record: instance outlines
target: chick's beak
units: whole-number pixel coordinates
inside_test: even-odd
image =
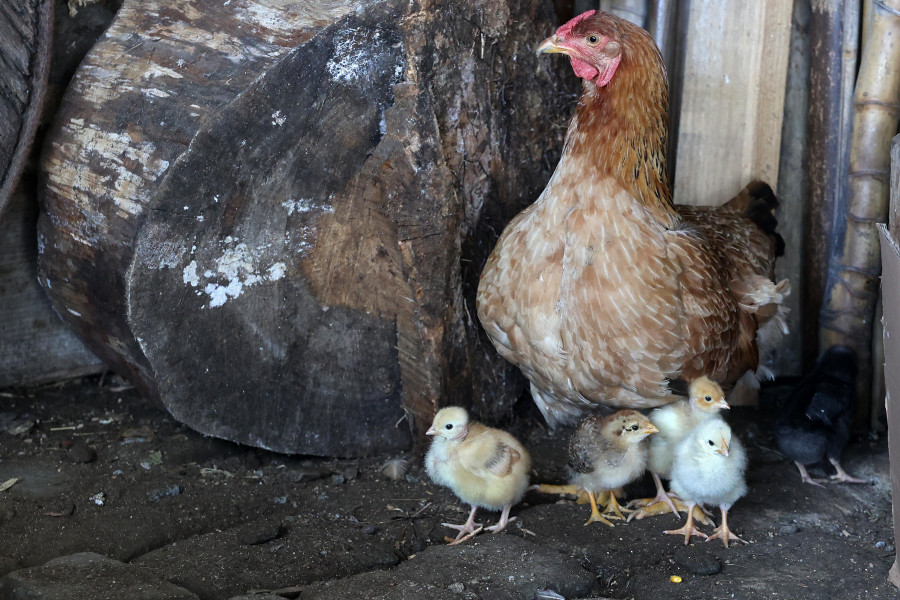
[[[437,430],[435,429],[433,425],[426,431],[426,435],[432,436],[437,434]]]
[[[643,432],[644,433],[648,435],[651,434],[660,432],[659,431],[659,429],[651,423],[650,423],[644,427]]]
[[[569,49],[561,45],[561,41],[559,37],[555,35],[553,35],[544,40],[536,49],[536,54],[549,53],[559,53],[568,54]]]
[[[729,409],[730,411],[730,406],[724,398],[721,398],[717,403],[717,407],[720,409]]]
[[[729,456],[729,447],[726,441],[722,439],[716,450],[716,452],[725,456]]]

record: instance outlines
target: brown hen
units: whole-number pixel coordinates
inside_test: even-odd
[[[583,92],[570,125],[559,164],[541,196],[507,225],[483,270],[477,296],[478,316],[493,343],[502,356],[519,366],[530,381],[533,397],[550,425],[573,421],[596,403],[619,408],[651,408],[673,401],[668,384],[677,379],[692,380],[703,375],[727,384],[750,372],[766,376],[760,362],[786,332],[782,302],[789,291],[787,279],[775,285],[772,278],[778,239],[772,212],[777,203],[768,185],[755,181],[722,208],[674,206],[666,171],[668,83],[660,54],[648,32],[613,15],[591,10],[565,24],[539,46],[538,52],[567,54],[577,75],[583,79]]]

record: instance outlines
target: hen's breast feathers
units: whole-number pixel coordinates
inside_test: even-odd
[[[682,229],[667,230],[647,216],[645,209],[610,179],[581,178],[576,187],[561,167],[540,199],[509,225],[483,271],[478,299],[479,316],[504,357],[520,366],[538,387],[558,397],[580,396],[614,406],[651,407],[667,402],[666,378],[671,376],[694,377],[705,374],[720,380],[734,380],[747,370],[756,368],[757,352],[755,341],[757,322],[741,301],[762,285],[775,286],[762,275],[769,267],[759,253],[746,258],[740,248],[768,242],[754,238],[753,224],[736,215],[717,215],[715,211],[687,208]]]

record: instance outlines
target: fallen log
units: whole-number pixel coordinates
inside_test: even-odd
[[[340,2],[252,0],[126,1],[105,36],[84,61],[67,93],[45,147],[39,229],[42,281],[57,310],[96,354],[163,404],[178,419],[203,433],[282,452],[346,456],[405,449],[427,427],[438,404],[470,404],[488,420],[508,412],[523,388],[522,378],[483,341],[471,305],[482,263],[504,223],[538,195],[557,159],[572,96],[535,58],[533,48],[556,24],[549,4],[541,2],[436,1],[412,5],[401,0]]]

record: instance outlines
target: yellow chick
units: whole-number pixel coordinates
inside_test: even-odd
[[[623,508],[617,503],[615,491],[638,478],[645,471],[647,458],[647,445],[641,443],[647,436],[659,430],[643,415],[633,410],[622,410],[606,417],[592,416],[583,419],[569,439],[569,465],[573,473],[570,480],[572,485],[585,490],[591,505],[591,515],[585,525],[598,521],[613,527],[608,518],[624,519]],[[609,500],[602,516],[597,506],[597,495],[603,492],[609,492]]]
[[[638,519],[665,512],[669,509],[679,517],[678,508],[685,510],[684,504],[679,502],[677,506],[666,492],[661,479],[670,477],[676,447],[697,425],[706,420],[717,416],[721,410],[730,408],[724,397],[724,393],[719,384],[704,375],[691,382],[688,389],[690,397],[653,410],[649,415],[650,420],[659,430],[659,434],[650,438],[649,449],[648,468],[655,482],[657,494],[654,498],[636,500],[635,504],[646,507],[629,515],[629,520],[634,518]]]
[[[510,520],[509,513],[512,506],[520,501],[528,487],[531,464],[530,455],[517,439],[505,431],[487,427],[477,422],[470,421],[467,412],[462,407],[445,407],[436,414],[430,429],[426,433],[435,437],[425,457],[426,472],[435,483],[449,487],[464,502],[471,505],[471,511],[465,525],[442,524],[460,531],[452,544],[459,544],[471,538],[484,528],[473,520],[478,507],[501,511],[501,517],[497,524],[486,529],[493,532],[502,531]]]
[[[684,534],[686,545],[693,535],[708,537],[695,528],[693,522],[693,509],[695,505],[714,504],[720,506],[722,521],[707,541],[720,537],[727,548],[730,540],[747,543],[731,532],[727,523],[728,510],[748,490],[743,476],[746,468],[746,454],[738,438],[732,435],[731,429],[722,419],[709,419],[700,424],[677,445],[671,475],[671,487],[688,505],[687,521],[682,528],[664,532],[668,534]]]

